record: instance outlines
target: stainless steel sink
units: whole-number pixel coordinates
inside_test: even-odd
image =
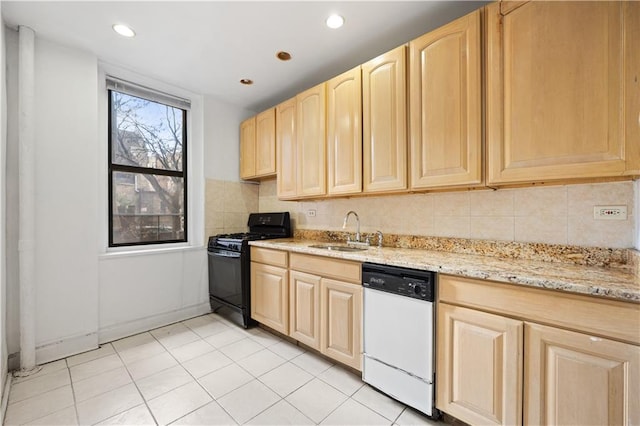
[[[351,252],[363,251],[367,250],[367,248],[355,247],[343,245],[320,244],[315,244],[317,245],[311,245],[308,247],[334,251]]]

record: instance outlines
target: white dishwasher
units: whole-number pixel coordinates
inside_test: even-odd
[[[434,315],[435,273],[431,272],[369,263],[363,263],[362,274],[364,290],[363,380],[367,383],[398,400],[434,418],[438,417],[439,413],[434,407]]]

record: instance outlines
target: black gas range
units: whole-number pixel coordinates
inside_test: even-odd
[[[245,328],[255,324],[250,315],[251,300],[250,287],[250,258],[249,241],[278,238],[287,238],[292,236],[291,222],[289,212],[280,212],[276,213],[253,213],[249,215],[248,223],[249,233],[221,234],[209,237],[208,248],[209,291],[211,307],[215,313],[226,314],[233,320]]]

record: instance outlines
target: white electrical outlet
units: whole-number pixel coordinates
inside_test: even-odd
[[[627,205],[610,205],[608,206],[594,206],[594,219],[599,220],[627,220]]]
[[[307,217],[316,217],[316,210],[314,209],[308,209],[307,212]]]

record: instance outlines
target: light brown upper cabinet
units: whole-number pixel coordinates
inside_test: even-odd
[[[331,195],[360,193],[362,189],[362,94],[361,71],[359,66],[333,78],[326,83],[327,93],[327,178],[328,182],[327,193]]]
[[[640,46],[637,44],[640,39],[640,3],[628,1],[623,5],[626,10],[624,17],[625,21],[624,41],[625,51],[624,55],[625,67],[624,81],[625,87],[625,122],[626,158],[627,164],[626,171],[626,175],[640,176]]]
[[[638,169],[638,155],[640,140],[638,127],[640,55],[637,41],[640,34],[640,4],[636,2],[550,2],[532,2],[494,3],[487,6],[487,87],[486,123],[487,129],[487,184],[502,184],[620,176]]]
[[[323,83],[296,95],[296,143],[297,169],[296,173],[297,189],[297,196],[301,198],[306,197],[321,196],[326,194],[326,128],[325,123],[326,109],[326,84]]]
[[[276,174],[276,151],[275,128],[275,109],[272,108],[246,120],[241,123],[240,152],[240,177],[243,179],[253,179],[271,177]]]
[[[406,63],[406,46],[404,45],[373,59],[362,65],[363,159],[363,191],[368,193],[405,190],[407,186],[407,146]]]
[[[258,114],[256,117],[256,168],[255,172],[257,177],[275,176],[276,171],[276,150],[275,131],[276,125],[275,108],[271,108]]]
[[[255,157],[256,147],[255,143],[256,133],[256,117],[254,116],[242,122],[240,126],[240,177],[243,179],[249,179],[255,177]]]
[[[482,182],[481,44],[480,11],[476,11],[409,42],[410,143],[410,189],[418,189],[479,186]]]
[[[292,98],[280,104],[276,108],[276,134],[277,156],[277,196],[281,199],[294,199],[297,195],[297,180],[296,176],[297,170],[296,164],[297,160],[296,147],[296,99]]]

